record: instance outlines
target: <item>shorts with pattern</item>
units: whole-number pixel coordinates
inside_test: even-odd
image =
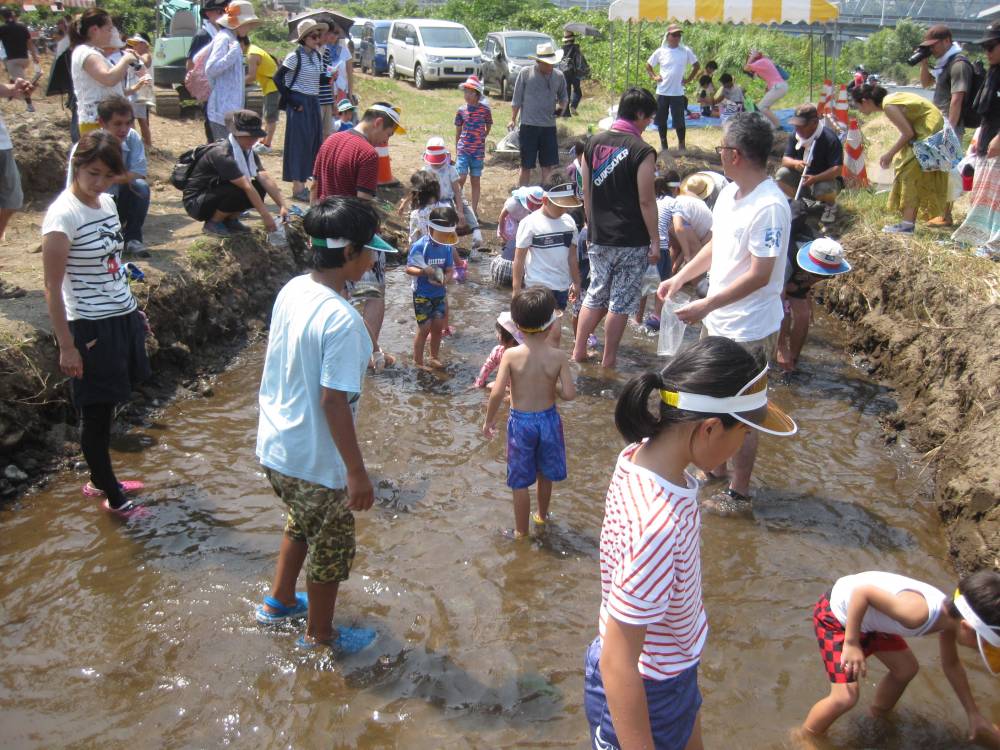
[[[606,309],[611,313],[629,315],[633,314],[638,310],[642,279],[648,265],[649,246],[630,247],[601,245],[589,243],[588,252],[591,267],[590,282],[583,305],[592,309]]]
[[[567,476],[565,449],[562,423],[556,407],[552,406],[546,410],[538,412],[528,412],[511,409],[507,426],[507,485],[513,489],[522,489],[532,486],[539,474],[551,481],[564,481]]]
[[[844,627],[830,610],[829,591],[819,599],[814,608],[813,623],[823,663],[831,683],[845,684],[857,681],[856,677],[848,677],[840,663],[843,646],[846,635]],[[861,633],[861,647],[865,658],[876,652],[902,651],[908,649],[906,641],[899,635],[876,632]]]
[[[459,153],[455,165],[459,176],[468,174],[474,177],[481,177],[484,165],[484,158],[477,158],[463,153]]]
[[[413,301],[416,322],[422,326],[436,319],[444,319],[447,311],[446,296],[442,295],[438,297],[425,297],[414,294]]]
[[[284,534],[290,538],[307,544],[307,579],[317,583],[332,583],[347,580],[356,552],[354,515],[347,507],[348,497],[346,489],[332,489],[309,481],[291,477],[267,467],[265,472],[275,492],[288,508]]]

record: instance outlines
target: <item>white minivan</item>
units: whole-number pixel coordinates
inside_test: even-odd
[[[390,29],[386,54],[389,77],[395,79],[403,76],[412,77],[417,88],[424,89],[429,83],[441,81],[464,81],[470,74],[481,75],[482,52],[464,25],[448,21],[425,19],[401,19],[393,21]]]

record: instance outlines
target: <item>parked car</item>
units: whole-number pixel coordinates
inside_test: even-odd
[[[366,73],[370,72],[376,76],[388,72],[387,45],[392,20],[369,20],[363,26],[360,47],[360,65],[362,72]]]
[[[360,48],[364,24],[370,19],[362,18],[355,18],[349,32],[349,46],[353,56],[353,63],[360,66],[361,60],[361,50]]]
[[[490,32],[483,43],[483,82],[487,89],[497,91],[501,99],[508,99],[512,96],[514,83],[520,70],[535,63],[531,58],[535,53],[539,44],[551,43],[554,48],[559,48],[551,37],[543,33],[527,31]]]
[[[464,81],[470,74],[481,74],[482,52],[465,26],[454,22],[428,19],[401,19],[392,22],[387,47],[388,74],[390,78],[412,77],[417,88],[424,89],[430,83],[442,81]]]

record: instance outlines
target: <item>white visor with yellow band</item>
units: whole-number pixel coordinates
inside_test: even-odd
[[[963,595],[956,589],[954,596],[954,603],[962,617],[976,633],[978,647],[984,663],[991,675],[1000,676],[1000,626],[992,626],[987,624],[977,615]]]
[[[449,246],[457,245],[458,237],[455,224],[448,225],[440,224],[429,220],[428,227],[432,234],[432,238],[439,244]]]
[[[525,334],[533,334],[540,333],[548,329],[557,321],[562,317],[562,312],[559,310],[554,310],[551,317],[546,323],[539,327],[524,327],[519,325],[517,326],[520,331]]]
[[[661,399],[669,406],[688,411],[707,414],[727,414],[753,428],[769,434],[780,436],[791,436],[797,432],[797,426],[793,419],[776,406],[768,402],[767,389],[767,380],[768,370],[766,366],[761,372],[735,395],[728,397],[716,397],[679,391],[660,390]]]

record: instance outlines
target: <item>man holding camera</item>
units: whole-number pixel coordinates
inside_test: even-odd
[[[934,87],[933,103],[951,125],[960,139],[963,135],[962,114],[964,100],[971,87],[973,75],[972,65],[958,44],[953,41],[952,32],[946,25],[940,24],[929,27],[919,47],[924,54],[920,61],[920,80],[924,88]],[[953,225],[950,202],[943,216],[932,218],[927,222],[927,226],[946,227]],[[929,57],[936,59],[933,69],[929,64]]]

